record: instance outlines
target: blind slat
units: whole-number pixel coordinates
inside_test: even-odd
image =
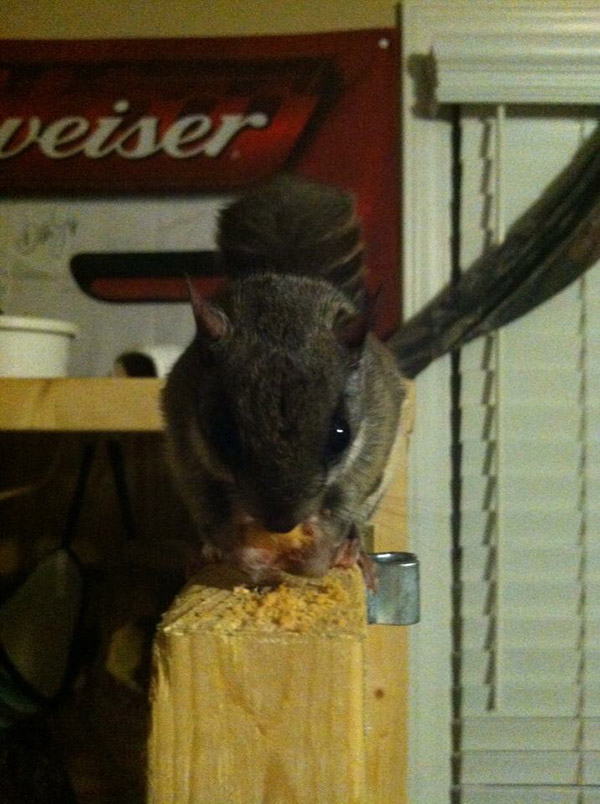
[[[461,756],[462,776],[465,784],[476,783],[526,785],[577,784],[578,752],[556,751],[521,752],[515,751],[464,751]]]
[[[464,785],[461,789],[461,804],[581,804],[577,788],[536,786],[520,787],[510,787],[493,785],[482,787],[483,786]],[[596,804],[595,801],[585,799],[583,804]]]

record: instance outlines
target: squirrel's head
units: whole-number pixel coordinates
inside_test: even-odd
[[[218,306],[191,292],[198,332],[194,344],[195,428],[208,469],[230,487],[234,510],[261,523],[268,530],[284,532],[327,509],[328,494],[335,493],[335,477],[356,458],[362,435],[363,419],[361,386],[363,381],[362,356],[368,327],[367,316],[357,313],[345,297],[326,283],[303,277],[262,274],[231,283]]]

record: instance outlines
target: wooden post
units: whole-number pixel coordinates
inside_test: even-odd
[[[164,617],[155,642],[148,786],[148,804],[406,804],[406,709],[408,668],[406,627],[365,625],[365,591],[359,570],[333,570],[325,580],[292,579],[275,592],[261,593],[241,587],[234,571],[213,568],[187,587]],[[374,550],[405,550],[405,465],[403,461],[375,522]],[[405,452],[413,402],[409,395],[399,452]]]
[[[337,570],[323,582],[299,582],[297,587],[299,615],[294,614],[293,586],[280,606],[290,620],[282,622],[276,606],[273,620],[269,615],[267,596],[280,594],[280,590],[263,595],[250,591],[236,595],[235,584],[209,572],[180,596],[163,622],[156,641],[152,729],[149,748],[149,804],[362,804],[365,800],[365,762],[363,716],[364,647],[366,630],[363,583],[359,571]],[[262,605],[262,622],[251,608]],[[243,606],[251,605],[247,620]]]

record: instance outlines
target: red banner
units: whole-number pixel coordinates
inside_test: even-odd
[[[391,329],[398,311],[396,280],[398,247],[397,80],[398,61],[396,30],[381,29],[330,34],[240,38],[70,41],[4,41],[0,43],[0,192],[6,195],[116,195],[233,192],[285,169],[341,186],[355,192],[369,250],[370,281],[374,289],[382,285],[383,329]]]

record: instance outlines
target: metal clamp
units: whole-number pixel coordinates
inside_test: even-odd
[[[370,624],[408,625],[417,623],[420,619],[419,564],[417,557],[413,553],[399,552],[384,552],[380,553],[369,553],[369,557],[375,565],[378,583],[376,592],[367,591],[367,619]]]

